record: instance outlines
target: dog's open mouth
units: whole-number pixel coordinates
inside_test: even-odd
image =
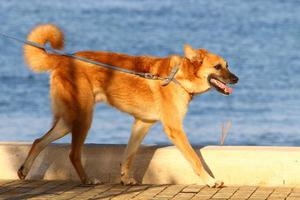
[[[225,83],[216,77],[214,76],[210,76],[208,79],[208,80],[211,85],[212,86],[218,91],[223,94],[228,95],[232,93],[233,91],[234,90],[225,84],[227,83]]]

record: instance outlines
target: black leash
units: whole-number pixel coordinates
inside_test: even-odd
[[[41,49],[47,52],[48,53],[52,53],[58,55],[70,57],[85,62],[103,67],[108,69],[117,71],[141,77],[142,78],[153,80],[159,80],[163,81],[161,86],[165,86],[167,85],[172,81],[177,84],[182,85],[174,78],[179,69],[179,66],[177,65],[173,67],[170,73],[167,77],[161,77],[150,73],[146,73],[138,72],[131,70],[123,68],[118,67],[104,63],[99,62],[87,59],[83,57],[77,56],[71,53],[68,53],[61,50],[53,49],[52,47],[48,46],[41,45],[37,43],[26,40],[24,40],[8,35],[4,33],[0,32],[0,35],[9,39],[17,41],[17,42]]]

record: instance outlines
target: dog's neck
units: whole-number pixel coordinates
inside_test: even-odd
[[[189,91],[176,79],[174,79],[174,83],[184,91],[189,97],[189,101],[191,101],[193,98],[195,94],[195,93]]]
[[[180,69],[175,78],[177,80],[178,84],[178,86],[182,88],[190,97],[191,99],[196,95],[201,94],[208,91],[211,88],[207,85],[206,81],[208,81],[203,79],[204,78],[196,77],[194,72],[193,71],[193,67],[190,62],[187,58],[182,58],[181,63]]]

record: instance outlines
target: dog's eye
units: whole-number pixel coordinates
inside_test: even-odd
[[[217,70],[221,70],[222,66],[219,64],[213,67]]]

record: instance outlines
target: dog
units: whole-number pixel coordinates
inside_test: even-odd
[[[36,157],[50,143],[70,133],[72,134],[71,149],[69,157],[79,177],[83,184],[97,184],[101,182],[96,179],[87,176],[81,162],[81,153],[84,142],[92,122],[94,107],[96,103],[102,102],[131,115],[135,118],[131,134],[121,165],[121,182],[126,185],[138,183],[129,173],[133,159],[143,139],[152,125],[158,121],[162,123],[164,131],[170,140],[180,151],[193,168],[196,174],[210,187],[220,187],[223,183],[217,180],[204,168],[203,164],[190,144],[183,128],[183,120],[188,108],[188,106],[194,95],[204,93],[213,88],[225,95],[232,94],[232,89],[226,84],[234,84],[238,82],[238,77],[229,71],[228,64],[223,58],[204,49],[195,49],[188,45],[184,45],[184,56],[172,55],[163,58],[147,56],[132,56],[119,53],[95,51],[84,51],[75,53],[75,55],[103,63],[140,72],[147,72],[166,78],[175,65],[180,67],[175,77],[178,83],[172,82],[163,87],[160,80],[150,80],[124,73],[104,68],[65,56],[48,53],[41,49],[26,45],[24,45],[24,58],[29,68],[35,72],[50,72],[50,92],[53,114],[53,126],[46,134],[34,141],[25,161],[18,171],[19,179],[25,179]],[[62,49],[64,45],[64,39],[63,32],[56,26],[52,24],[43,24],[34,28],[28,36],[28,40],[44,46],[48,41],[53,49]]]

